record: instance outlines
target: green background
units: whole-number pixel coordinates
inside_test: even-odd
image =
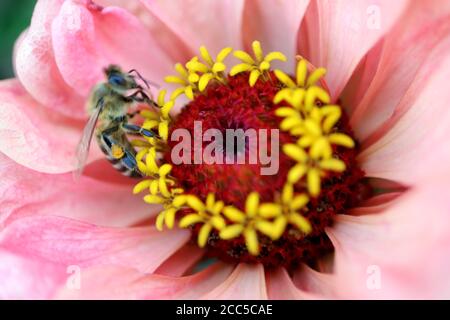
[[[12,65],[12,54],[15,41],[22,31],[26,29],[30,22],[33,10],[36,0],[0,0],[0,79],[10,78],[14,76]]]

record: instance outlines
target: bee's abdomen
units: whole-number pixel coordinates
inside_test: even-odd
[[[139,171],[137,167],[131,168],[125,165],[124,161],[124,157],[126,157],[126,155],[123,157],[119,159],[112,157],[108,151],[104,146],[100,146],[100,148],[105,155],[107,160],[109,161],[116,170],[120,172],[127,177],[138,178],[142,177],[142,175],[140,171]]]

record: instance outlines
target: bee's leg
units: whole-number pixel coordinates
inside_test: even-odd
[[[120,125],[124,131],[129,134],[140,134],[147,137],[152,137],[159,138],[159,135],[156,133],[152,131],[133,124],[124,123]]]
[[[117,131],[118,127],[107,129],[101,133],[101,137],[104,143],[108,150],[109,155],[114,159],[121,160],[127,169],[133,170],[137,170],[137,163],[135,158],[133,154],[129,151],[124,148],[111,137],[111,134],[116,131]]]
[[[109,128],[101,132],[101,139],[103,143],[106,150],[111,157],[115,159],[121,159],[124,155],[124,151],[122,147],[110,136],[119,129],[118,125],[113,127]]]
[[[157,103],[146,94],[143,89],[139,89],[131,95],[124,98],[130,99],[132,101],[139,102],[143,102],[149,105],[156,106],[154,107],[159,107]]]
[[[127,118],[130,119],[135,118],[133,117],[140,113],[140,111],[133,111],[135,112],[131,112],[127,114]]]
[[[135,158],[128,150],[124,150],[124,154],[125,153],[122,159],[122,161],[127,168],[131,170],[137,170],[137,163]]]

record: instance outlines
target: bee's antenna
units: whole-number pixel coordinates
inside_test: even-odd
[[[145,79],[136,69],[132,69],[127,73],[132,74],[130,73],[135,73],[145,84],[148,89],[150,89],[149,83],[150,84],[158,89],[159,87],[160,86],[155,83]]]

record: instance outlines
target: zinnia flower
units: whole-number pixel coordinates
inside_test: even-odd
[[[447,1],[365,0],[206,1],[38,0],[29,28],[18,38],[13,55],[17,78],[0,82],[0,197],[0,297],[5,298],[107,298],[172,299],[195,298],[222,299],[394,298],[449,298],[450,215],[450,118],[448,80],[450,76],[450,8]],[[169,164],[164,168],[152,162],[154,149],[143,140],[143,151],[136,156],[141,171],[149,175],[139,183],[116,172],[95,145],[84,173],[77,181],[73,179],[75,151],[87,118],[85,104],[94,84],[104,81],[103,69],[110,64],[137,70],[147,79],[172,93],[166,97],[164,90],[157,102],[165,110],[157,120],[148,115],[145,125],[165,139],[174,128],[191,128],[195,119],[202,117],[209,128],[220,123],[224,126],[270,128],[266,119],[280,125],[282,148],[280,173],[264,181],[239,169],[214,167],[209,177],[200,167]],[[186,194],[174,193],[172,177],[183,181]],[[136,192],[145,191],[150,206],[132,192],[134,186]],[[205,268],[205,255],[211,254],[219,258]],[[179,75],[171,76],[174,64]]]

